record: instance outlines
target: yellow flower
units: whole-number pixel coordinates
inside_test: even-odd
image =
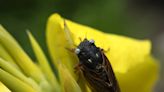
[[[91,92],[85,81],[82,77],[75,73],[73,68],[78,61],[78,60],[75,54],[68,51],[66,48],[72,48],[80,43],[79,38],[83,39],[86,38],[91,39],[95,39],[96,45],[106,50],[109,48],[111,49],[106,54],[111,63],[120,86],[122,92],[152,92],[153,87],[158,77],[159,68],[158,64],[151,54],[151,42],[148,40],[139,40],[122,36],[111,34],[104,33],[92,28],[79,24],[73,22],[69,20],[65,20],[67,26],[64,26],[64,19],[57,14],[53,14],[53,15],[49,17],[47,25],[46,34],[46,39],[50,56],[54,65],[55,65],[58,72],[57,76],[54,73],[48,62],[49,62],[43,52],[41,48],[35,39],[29,31],[28,34],[34,52],[38,62],[34,63],[33,61],[24,51],[21,47],[11,35],[1,26],[0,27],[0,82],[0,91],[10,92],[9,90],[17,92]]]

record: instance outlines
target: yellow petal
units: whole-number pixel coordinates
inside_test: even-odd
[[[0,58],[0,67],[4,70],[17,78],[25,83],[29,85],[40,92],[41,92],[41,90],[38,84],[32,79],[27,77],[15,68],[13,65],[6,61]],[[1,73],[0,75],[1,77]]]
[[[66,49],[72,47],[69,45],[72,45],[71,42],[72,39],[67,36],[69,36],[67,32],[64,31],[64,19],[63,19],[58,15],[52,15],[49,19],[48,21],[46,33],[47,43],[50,54],[53,61],[56,66],[58,67],[58,63],[61,62],[66,66],[74,77],[75,77],[73,68],[75,64],[76,61],[77,63],[77,60],[74,54],[68,50]]]
[[[109,48],[111,50],[104,54],[106,54],[111,63],[115,73],[120,85],[122,92],[134,92],[137,88],[139,92],[146,92],[151,91],[152,87],[155,83],[157,79],[159,70],[158,67],[156,60],[152,60],[151,54],[150,49],[151,51],[151,44],[149,40],[139,40],[132,38],[127,37],[118,35],[104,33],[98,30],[82,25],[73,22],[68,20],[66,20],[67,25],[71,32],[71,36],[73,37],[73,41],[77,46],[80,42],[79,38],[83,39],[86,38],[90,39],[94,39],[96,43],[96,45],[106,50]],[[51,41],[47,43],[51,49],[49,50],[53,50],[54,51],[50,54],[55,56],[55,49],[52,49],[53,47],[55,42],[58,41],[57,43],[62,43],[59,41],[63,42],[64,36],[60,34],[62,29],[64,33],[64,28],[62,27],[63,23],[63,22],[62,18],[57,14],[55,14],[50,17],[48,25],[48,29],[52,31],[46,36],[49,36],[49,41],[51,38]],[[55,39],[54,38],[55,34],[57,34],[57,36],[61,36],[60,41],[59,39]],[[62,61],[68,61],[67,57]],[[62,52],[62,49],[60,53],[66,52],[63,50]],[[146,83],[142,83],[140,82],[145,82],[143,81],[146,80]],[[50,35],[50,33],[54,34],[54,35]],[[147,70],[151,70],[151,74],[149,71]],[[137,78],[136,76],[141,76]],[[126,86],[126,85],[130,85],[131,86]],[[65,56],[64,54],[62,58]],[[141,88],[138,86],[142,86]],[[53,43],[53,38],[54,40],[54,42]],[[55,48],[57,49],[57,47],[54,47]],[[145,74],[144,75],[144,76],[141,75]]]
[[[116,74],[118,78],[118,80],[120,84],[122,92],[153,92],[153,88],[155,85],[155,83],[157,79],[159,76],[158,77],[159,71],[158,64],[154,64],[155,61],[157,61],[152,58],[153,57],[147,56],[149,57],[145,57],[145,59],[143,63],[141,63],[130,69],[125,73],[116,73]]]
[[[3,92],[11,92],[4,84],[0,82],[0,91]]]
[[[47,79],[50,84],[51,82],[51,89],[52,87],[55,92],[59,92],[60,90],[59,91],[60,88],[58,82],[56,78],[56,76],[54,76],[53,71],[51,69],[49,63],[48,65],[48,61],[42,50],[37,42],[30,32],[28,32],[28,35],[32,46],[35,54],[39,63],[39,64]]]
[[[122,36],[111,34],[104,33],[98,30],[88,27],[69,21],[67,22],[71,32],[72,32],[72,36],[74,37],[74,42],[77,44],[81,43],[80,42],[79,37],[83,39],[87,37],[89,39],[94,39],[97,46],[98,46],[106,50],[110,49],[111,50],[106,53],[105,53],[109,59],[112,63],[113,68],[114,66],[115,71],[124,72],[125,72],[130,68],[134,66],[138,63],[140,63],[144,62],[144,57],[150,54],[150,52],[151,46],[150,41],[146,40],[139,40]]]
[[[33,78],[34,79],[38,82],[42,81],[44,79],[43,75],[39,69],[33,62],[30,58],[24,51],[12,36],[0,25],[0,42],[6,50],[10,55],[11,56],[13,57],[15,61],[26,75]]]
[[[70,34],[71,34],[68,27],[67,28],[67,23],[64,23],[64,19],[63,19],[57,14],[50,16],[49,20],[48,21],[46,33],[47,42],[50,54],[52,59],[54,63],[58,68],[59,65],[57,64],[61,63],[66,66],[69,71],[73,77],[77,80],[80,77],[80,81],[78,83],[82,89],[83,92],[89,92],[85,90],[87,90],[87,86],[84,81],[85,81],[81,76],[77,76],[75,75],[74,70],[74,66],[77,64],[78,60],[76,55],[72,52],[66,49],[70,49],[75,48],[74,45],[72,37]],[[58,69],[59,71],[61,70],[59,69]]]
[[[66,67],[63,66],[65,65],[59,64],[59,74],[61,81],[61,87],[63,87],[63,90],[61,91],[66,92],[81,92],[81,90],[75,79],[74,79]]]
[[[0,52],[0,57],[9,62],[18,69],[20,70],[18,66],[14,61],[13,59],[5,49],[0,43],[0,50],[1,54]]]
[[[13,76],[0,68],[0,73],[1,77],[0,75],[0,80],[10,89],[14,92],[39,92],[39,91],[34,89],[30,86],[22,81]]]

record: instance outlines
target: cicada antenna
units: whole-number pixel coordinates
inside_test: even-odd
[[[87,34],[88,30],[87,32],[86,30],[84,39],[87,39]]]

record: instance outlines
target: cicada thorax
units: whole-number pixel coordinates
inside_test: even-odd
[[[113,71],[109,61],[108,59],[99,47],[96,47],[95,43],[94,45],[94,40],[90,40],[84,39],[77,47],[75,50],[75,52],[77,55],[79,59],[79,63],[81,71],[82,71],[84,76],[93,92],[120,92],[120,90],[116,79]]]

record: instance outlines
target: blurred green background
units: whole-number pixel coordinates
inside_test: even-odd
[[[56,12],[60,14],[64,17],[79,23],[87,25],[96,28],[105,32],[113,33],[117,34],[124,35],[140,39],[151,39],[153,43],[153,49],[152,51],[155,57],[157,57],[160,61],[160,65],[162,66],[164,65],[163,61],[164,59],[163,54],[164,56],[164,4],[162,0],[0,0],[0,22],[18,41],[23,47],[28,54],[34,59],[34,55],[31,48],[26,32],[27,29],[31,30],[31,31],[37,39],[47,54],[47,49],[45,43],[45,31],[47,19],[51,14]],[[164,88],[164,76],[163,67],[161,67],[161,77],[155,89],[155,92],[163,92]]]

